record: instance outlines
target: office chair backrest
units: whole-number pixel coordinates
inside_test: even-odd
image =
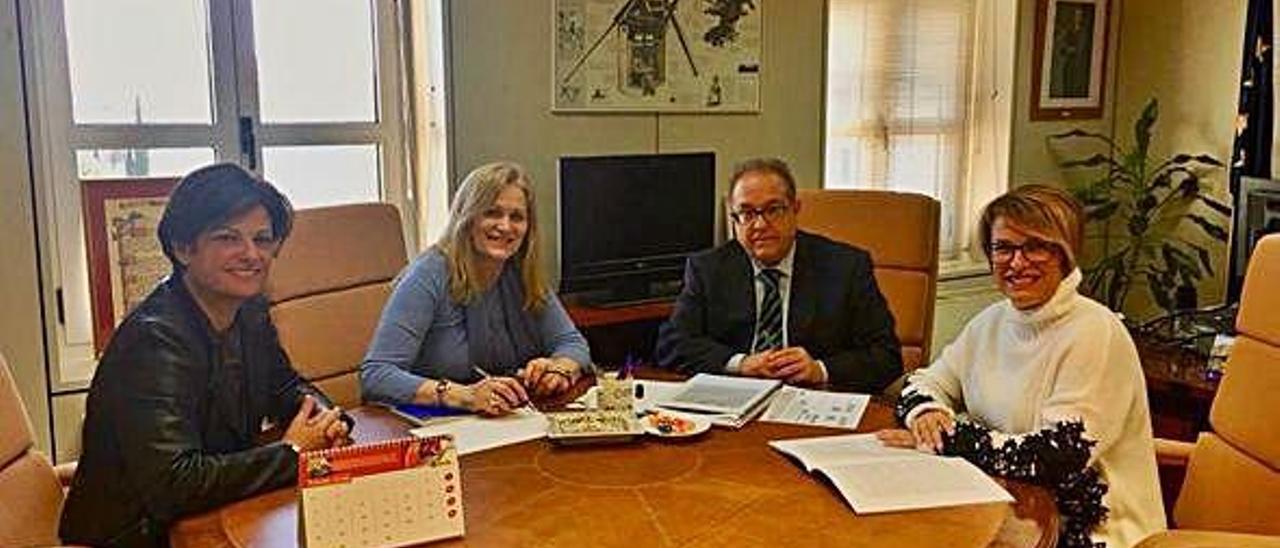
[[[823,190],[805,189],[798,192],[801,208],[798,220],[801,229],[860,247],[871,253],[877,282],[888,303],[902,347],[904,369],[908,371],[927,364],[930,354],[938,267],[940,206],[934,198],[917,194],[870,190]]]
[[[0,546],[47,546],[59,544],[57,531],[63,496],[62,488],[48,460],[34,449],[33,435],[24,406],[17,391],[15,383],[4,357],[0,354]]]
[[[358,369],[390,292],[391,283],[406,263],[406,250],[398,210],[389,204],[369,203],[307,209],[296,212],[293,231],[272,269],[268,294],[272,304],[271,314],[280,336],[280,340],[300,375],[312,382],[338,404],[349,407],[361,404]]]
[[[1181,493],[1175,507],[1174,520],[1179,528],[1221,530],[1242,533],[1280,535],[1280,317],[1276,313],[1280,304],[1280,236],[1275,234],[1259,241],[1249,262],[1236,324],[1237,336],[1212,406],[1210,420],[1213,431],[1201,434],[1191,455]]]

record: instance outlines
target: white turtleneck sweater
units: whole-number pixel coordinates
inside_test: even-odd
[[[1128,547],[1165,528],[1144,379],[1137,352],[1125,326],[1104,306],[1077,293],[1082,274],[1077,269],[1062,281],[1051,299],[1041,307],[1025,311],[1014,308],[1008,299],[991,305],[976,316],[930,366],[913,374],[904,396],[917,392],[935,399],[912,409],[906,418],[908,424],[924,410],[932,408],[968,414],[970,418],[992,429],[997,448],[1009,436],[1022,436],[1061,421],[1083,420],[1086,438],[1096,441],[1089,464],[1097,468],[1109,489],[1102,502],[1109,510],[1109,518],[1093,531],[1093,539],[1114,546]]]

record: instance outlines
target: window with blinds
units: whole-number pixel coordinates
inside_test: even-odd
[[[996,38],[982,16],[997,0],[830,0],[828,22],[825,187],[880,189],[928,194],[943,203],[940,244],[943,261],[963,256],[968,246],[973,203],[980,198],[971,193],[966,182],[978,175],[970,168],[975,113],[986,110],[971,99],[991,85],[975,86],[985,73],[974,61],[988,62],[1001,56],[985,55],[977,43]]]

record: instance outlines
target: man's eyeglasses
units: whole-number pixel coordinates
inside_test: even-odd
[[[752,208],[743,208],[731,211],[730,216],[736,224],[743,225],[750,225],[758,219],[763,218],[766,223],[773,224],[782,219],[785,214],[791,210],[791,205],[786,203],[772,203],[760,209]]]
[[[990,256],[993,263],[1009,264],[1017,253],[1021,252],[1024,259],[1029,262],[1042,263],[1051,260],[1058,251],[1058,244],[1034,238],[1029,238],[1020,244],[1004,241],[993,242],[990,246]]]

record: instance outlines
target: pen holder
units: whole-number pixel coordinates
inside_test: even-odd
[[[617,379],[617,372],[608,372],[597,377],[598,390],[597,397],[597,408],[601,410],[608,410],[634,412],[633,378]]]

